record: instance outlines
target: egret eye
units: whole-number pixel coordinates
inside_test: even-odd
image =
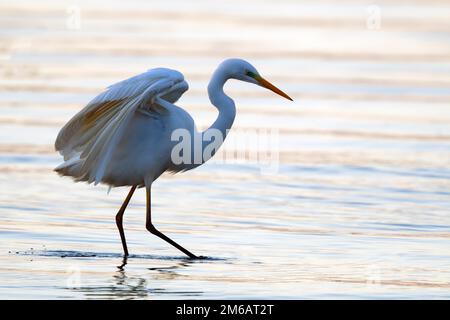
[[[252,78],[256,78],[257,75],[256,74],[252,72],[247,70],[245,73],[246,75]]]

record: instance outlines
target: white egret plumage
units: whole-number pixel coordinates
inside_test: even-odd
[[[116,216],[116,221],[120,234],[125,256],[129,255],[122,224],[124,212],[136,188],[146,187],[147,211],[146,229],[173,245],[191,258],[198,257],[182,247],[159,231],[153,226],[151,218],[151,185],[165,171],[179,172],[192,169],[208,160],[203,158],[197,163],[182,163],[174,162],[171,156],[172,151],[177,142],[170,138],[175,130],[184,129],[193,135],[204,134],[210,130],[221,132],[224,140],[235,119],[236,111],[234,101],[223,92],[223,86],[228,79],[236,79],[265,87],[286,98],[292,100],[289,96],[260,76],[257,70],[249,63],[241,59],[227,59],[218,66],[208,86],[208,94],[211,102],[220,112],[212,126],[202,133],[197,132],[194,121],[186,111],[174,104],[189,87],[181,73],[174,70],[162,68],[153,69],[110,86],[102,93],[96,97],[61,129],[55,143],[55,149],[63,155],[65,161],[55,169],[59,174],[72,177],[77,181],[85,181],[91,183],[104,183],[112,187],[123,186],[131,186],[131,190]]]

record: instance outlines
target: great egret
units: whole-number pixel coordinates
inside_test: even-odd
[[[192,169],[204,163],[208,158],[202,158],[195,163],[181,163],[173,160],[172,150],[179,141],[174,141],[172,135],[175,130],[183,129],[192,135],[206,135],[213,131],[221,133],[223,141],[235,118],[236,112],[234,101],[224,93],[223,86],[228,79],[235,79],[259,85],[268,89],[290,100],[289,96],[260,76],[257,70],[249,63],[241,59],[227,59],[220,64],[213,74],[208,86],[209,99],[219,112],[217,119],[205,132],[198,132],[191,116],[184,109],[173,105],[189,87],[181,73],[174,70],[162,68],[153,69],[110,86],[73,117],[60,131],[55,142],[55,149],[63,155],[65,161],[55,169],[60,175],[73,177],[77,181],[86,181],[90,183],[105,183],[111,187],[124,186],[132,186],[116,217],[116,221],[122,243],[125,256],[129,256],[122,223],[124,211],[137,187],[146,187],[146,230],[171,244],[191,258],[199,258],[175,242],[156,229],[153,225],[151,217],[151,184],[165,171],[178,172]],[[202,143],[202,151],[206,148],[206,144]]]

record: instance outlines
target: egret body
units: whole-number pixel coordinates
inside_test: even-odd
[[[173,131],[182,129],[194,136],[207,134],[211,132],[220,133],[223,141],[235,118],[236,112],[234,101],[224,93],[223,88],[227,80],[235,79],[255,84],[267,88],[292,101],[289,96],[260,76],[257,70],[249,63],[241,59],[227,59],[218,66],[213,75],[208,86],[208,93],[210,101],[219,111],[217,119],[205,132],[198,132],[193,119],[186,111],[174,104],[189,87],[181,73],[174,70],[162,68],[153,69],[110,86],[96,97],[61,129],[55,143],[55,149],[63,155],[65,161],[55,169],[61,175],[70,176],[77,181],[85,181],[89,183],[103,183],[112,187],[131,186],[129,193],[116,216],[116,221],[120,234],[125,256],[129,255],[122,224],[124,211],[137,187],[145,187],[147,204],[146,209],[146,226],[147,230],[173,245],[191,258],[199,258],[175,242],[156,229],[153,225],[151,217],[151,185],[164,171],[179,172],[193,169],[209,159],[202,157],[196,162],[183,162],[173,161],[172,150],[178,142],[172,138]],[[206,144],[202,144],[202,149],[206,148]]]

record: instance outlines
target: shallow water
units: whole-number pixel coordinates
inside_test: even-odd
[[[450,22],[450,5],[445,3],[378,1],[382,19],[380,29],[367,28],[368,9],[365,1],[336,2],[254,1],[229,1],[220,5],[209,1],[179,2],[170,8],[165,1],[129,1],[125,2],[79,1],[81,26],[71,21],[72,1],[40,1],[38,8],[33,1],[0,2],[0,298],[104,298],[108,299],[239,298],[407,298],[450,298]],[[238,117],[223,150],[232,150],[242,133],[259,127],[278,130],[276,170],[265,170],[266,164],[213,161],[189,173],[164,176],[155,182],[153,190],[155,226],[206,260],[192,261],[144,229],[145,199],[143,190],[137,191],[125,216],[125,228],[131,256],[124,262],[114,216],[128,190],[119,187],[107,194],[107,186],[90,186],[59,177],[52,170],[61,160],[52,147],[57,132],[66,121],[107,85],[152,67],[165,66],[183,71],[191,88],[180,101],[203,129],[217,116],[207,99],[205,89],[211,71],[223,58],[237,56],[250,60],[265,76],[294,97],[294,104],[248,84],[230,83],[226,89],[238,105]]]

